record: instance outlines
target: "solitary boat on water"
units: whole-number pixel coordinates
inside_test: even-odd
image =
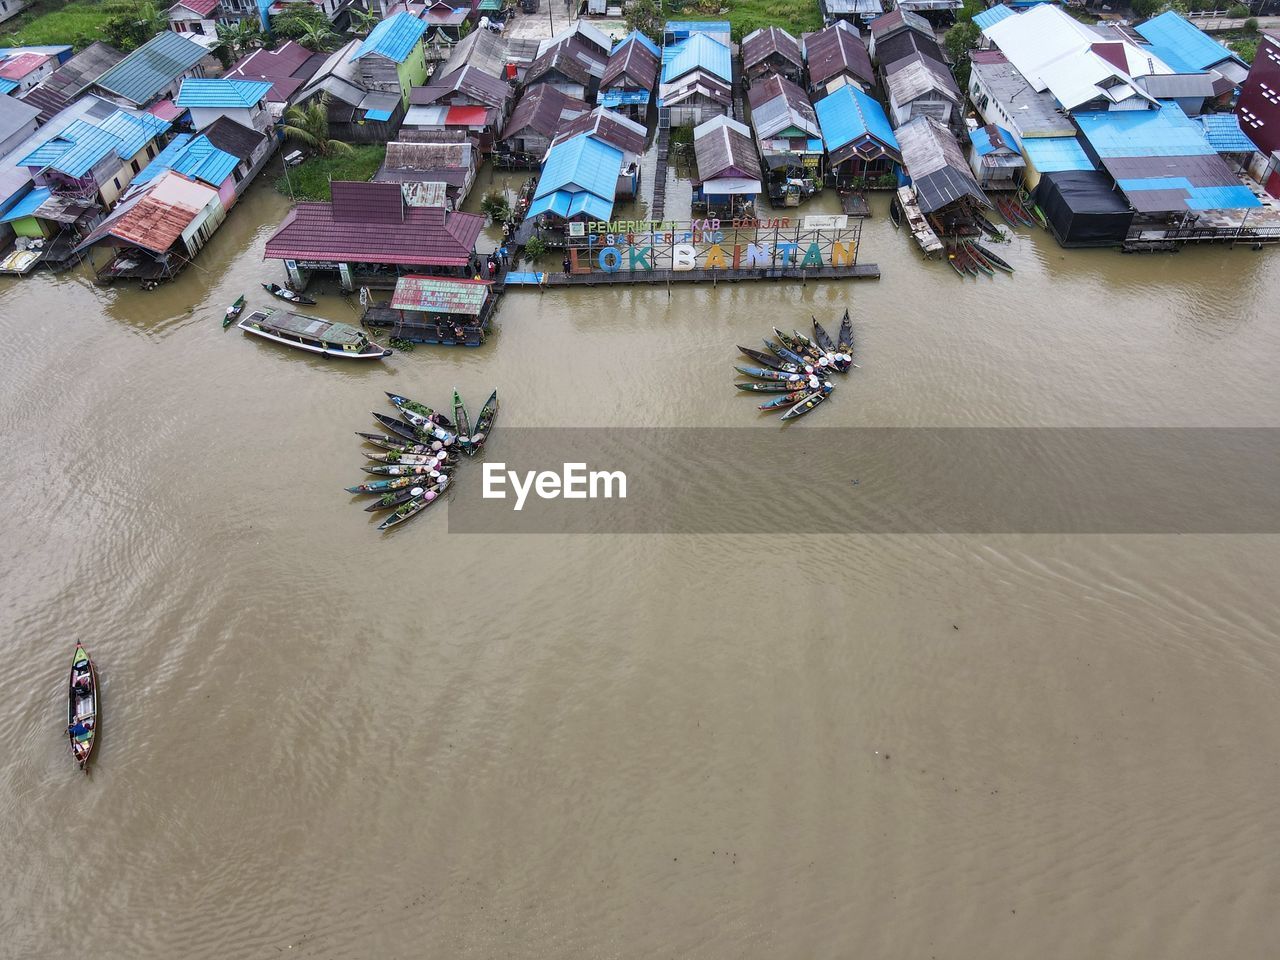
[[[279,343],[320,355],[356,359],[378,359],[391,355],[391,351],[370,340],[363,331],[350,325],[280,310],[255,311],[244,317],[237,325],[245,332]]]
[[[81,644],[77,642],[70,671],[68,695],[68,722],[67,731],[73,755],[80,768],[87,771],[87,766],[95,744],[98,725],[98,679],[94,664]]]

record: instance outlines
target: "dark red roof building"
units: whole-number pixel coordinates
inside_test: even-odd
[[[307,271],[337,271],[344,287],[393,285],[398,276],[405,273],[466,276],[484,220],[482,216],[430,207],[408,206],[399,183],[334,181],[331,202],[298,203],[266,245],[265,258],[284,260],[294,286],[306,285]]]
[[[266,98],[272,104],[286,104],[291,96],[307,83],[327,59],[324,54],[315,54],[290,39],[274,50],[261,48],[240,59],[223,75],[229,78],[272,82],[272,87]]]
[[[1265,182],[1266,190],[1273,196],[1280,197],[1280,100],[1280,32],[1265,29],[1260,36],[1255,58],[1238,100],[1236,110],[1242,132],[1256,145],[1261,153],[1269,158]]]

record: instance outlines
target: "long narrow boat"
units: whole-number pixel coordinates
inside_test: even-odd
[[[835,343],[827,332],[814,316],[812,321],[814,332],[814,338],[822,347],[827,352],[837,352],[837,348]]]
[[[316,300],[287,288],[274,283],[261,283],[262,288],[271,295],[288,302],[299,305],[316,305]]]
[[[758,405],[759,410],[773,410],[778,408],[790,406],[804,399],[816,391],[807,385],[804,389],[774,397]],[[831,393],[835,387],[829,382],[824,382],[818,389],[823,393]]]
[[[848,309],[846,309],[842,318],[837,339],[838,352],[852,357],[854,350],[854,341],[852,324],[850,314]]]
[[[406,489],[388,492],[377,498],[370,504],[364,508],[365,512],[377,512],[394,508],[423,495],[428,488],[424,485],[415,485]]]
[[[745,356],[768,368],[783,372],[799,372],[801,368],[798,364],[782,360],[774,355],[744,347],[738,346],[738,350]]]
[[[453,424],[445,414],[436,412],[430,407],[400,395],[384,391],[389,400],[401,410],[410,412],[426,418],[439,425],[448,428],[452,428]]]
[[[895,229],[901,228],[902,213],[896,197],[892,197],[890,203],[890,209],[889,211],[890,219]]]
[[[68,693],[68,720],[67,733],[74,758],[81,769],[87,771],[87,766],[95,745],[100,724],[98,685],[98,679],[95,666],[81,643],[77,642],[70,671]]]
[[[971,276],[976,276],[978,271],[967,251],[961,244],[957,244],[952,247],[951,252],[954,258],[954,261],[965,274]]]
[[[798,386],[807,385],[811,391],[821,389],[823,381],[816,377],[810,377],[807,382],[802,384],[778,382],[738,382],[733,385],[738,389],[750,392],[769,393],[785,393],[794,392]]]
[[[787,349],[804,358],[806,363],[817,363],[821,356],[821,352],[811,346],[801,342],[791,335],[784,333],[774,326],[774,332],[779,342]]]
[[[954,249],[948,249],[946,259],[948,264],[956,274],[963,279],[966,275],[966,271],[963,270],[958,262]]]
[[[973,245],[974,249],[990,263],[994,267],[1008,273],[1014,273],[1014,267],[987,248],[975,243]]]
[[[766,339],[763,342],[767,348],[780,358],[790,363],[794,364],[801,369],[809,365],[809,361],[797,353],[783,346],[774,343]]]
[[[225,311],[222,323],[224,329],[230,326],[233,322],[239,318],[245,306],[246,298],[242,293]]]
[[[370,453],[366,452],[363,454],[367,459],[384,464],[396,464],[411,465],[434,464],[446,462],[446,456],[437,456],[437,452],[428,450],[421,453],[404,453],[393,451],[382,453]]]
[[[820,391],[809,394],[779,418],[784,421],[794,420],[810,412],[827,399],[828,393]]]
[[[384,435],[356,432],[366,442],[387,451],[412,455],[419,454],[427,454],[443,447],[438,440],[430,443],[412,442],[399,437]]]
[[[977,247],[977,246],[970,241],[964,241],[965,251],[978,268],[984,273],[990,276],[994,274],[994,269],[992,265]]]
[[[394,464],[362,465],[361,469],[372,475],[396,477],[407,476],[436,476],[455,469],[450,465],[431,463],[433,464],[412,464],[404,465]]]
[[[471,457],[482,448],[488,436],[491,431],[499,409],[497,390],[495,389],[482,407],[477,417],[469,443],[463,450]]]
[[[415,443],[421,442],[417,431],[410,425],[393,417],[373,411],[372,416],[386,429],[410,442]]]
[[[1023,221],[1013,210],[1008,199],[1003,197],[997,197],[995,200],[997,210],[1005,221],[1012,227],[1016,227],[1025,225]]]
[[[458,438],[453,428],[447,428],[438,423],[432,416],[425,416],[405,407],[398,407],[401,419],[407,422],[415,431],[419,437],[431,437],[447,445],[451,444]]]
[[[411,475],[367,482],[344,488],[348,492],[354,494],[379,494],[412,486],[423,482],[421,476]]]
[[[981,213],[975,209],[971,214],[974,221],[982,231],[992,238],[998,238],[1003,235],[999,228]]]
[[[353,359],[379,359],[391,355],[391,351],[368,339],[364,331],[350,325],[280,310],[254,311],[239,321],[238,327],[245,332],[271,341],[323,356]]]
[[[471,433],[471,424],[465,406],[456,388],[453,392],[453,408],[455,424],[460,442],[464,447],[470,443]]]
[[[742,366],[735,366],[734,369],[741,374],[761,380],[771,381],[794,382],[798,383],[807,381],[808,376],[803,373],[787,373],[754,367]]]
[[[426,490],[422,496],[409,501],[399,507],[378,526],[378,530],[386,530],[398,525],[412,518],[441,498],[444,491],[444,485]]]

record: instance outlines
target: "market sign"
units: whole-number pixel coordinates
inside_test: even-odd
[[[860,237],[860,220],[851,227],[845,215],[796,218],[712,218],[688,221],[591,221],[581,224],[569,223],[567,256],[572,273],[619,272],[746,270],[851,268],[855,265]]]

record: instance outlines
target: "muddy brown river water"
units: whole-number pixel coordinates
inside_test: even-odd
[[[863,364],[799,430],[836,426],[1280,426],[1280,259],[1241,248],[1142,257],[1060,250],[1046,234],[1024,232],[1002,252],[1018,273],[963,283],[941,265],[923,265],[878,204],[860,255],[881,265],[880,282],[511,293],[483,349],[422,348],[371,367],[322,361],[220,329],[223,305],[281,273],[261,252],[287,203],[261,185],[236,209],[193,268],[161,290],[97,289],[81,274],[0,282],[0,865],[0,957],[45,958],[89,950],[100,958],[691,957],[719,958],[1270,957],[1280,943],[1280,637],[1280,539],[1272,535],[834,535],[801,571],[785,560],[814,541],[719,535],[465,535],[448,532],[448,505],[382,537],[340,489],[360,475],[356,438],[387,389],[443,403],[456,385],[474,405],[499,388],[504,426],[772,426],[729,386],[734,344],[853,308]],[[90,778],[76,773],[63,738],[65,668],[77,637],[100,662],[104,729]],[[326,294],[315,312],[353,320],[349,303]],[[697,463],[665,464],[676,497]]]

